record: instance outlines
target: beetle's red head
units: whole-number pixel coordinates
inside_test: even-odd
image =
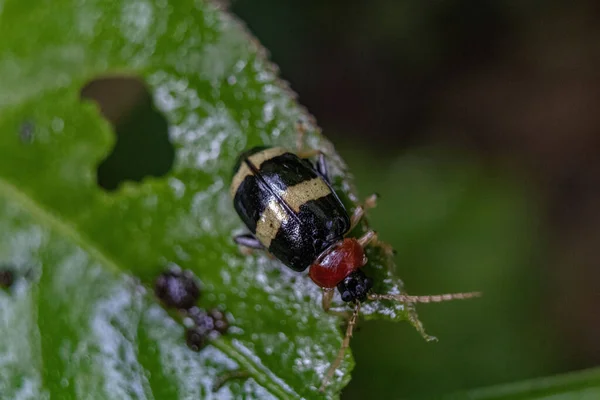
[[[310,267],[309,275],[316,284],[323,288],[332,288],[337,287],[341,295],[343,301],[348,302],[357,300],[362,302],[366,299],[368,291],[372,288],[372,280],[364,275],[360,269],[367,261],[362,247],[356,239],[352,238],[347,238],[340,241],[324,251]]]

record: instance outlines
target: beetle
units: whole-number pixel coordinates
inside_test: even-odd
[[[402,302],[437,302],[455,299],[465,299],[480,296],[479,292],[449,294],[433,296],[414,296],[370,293],[374,282],[360,269],[368,262],[363,248],[368,245],[378,245],[388,252],[392,251],[390,246],[380,241],[375,231],[369,230],[359,238],[347,237],[365,214],[365,210],[375,206],[376,196],[371,196],[361,205],[357,205],[350,215],[332,187],[324,154],[319,151],[299,152],[295,153],[281,147],[259,146],[248,149],[239,155],[233,170],[230,192],[235,210],[250,232],[233,237],[237,244],[248,248],[265,250],[291,269],[300,272],[309,269],[309,275],[313,282],[323,289],[323,308],[328,311],[336,287],[345,303],[354,303],[354,310],[348,324],[345,337],[337,356],[324,377],[321,390],[326,386],[343,359],[358,318],[361,303],[367,300],[394,300]],[[309,160],[310,156],[317,156],[316,164]]]

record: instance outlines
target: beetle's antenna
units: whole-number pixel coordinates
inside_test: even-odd
[[[482,296],[482,292],[468,292],[464,293],[457,293],[436,295],[420,296],[414,296],[399,294],[371,294],[367,297],[371,300],[393,300],[401,302],[416,303],[436,303],[454,300],[462,300],[480,297]]]
[[[346,349],[349,347],[351,337],[355,326],[357,322],[360,309],[360,302],[357,301],[355,307],[354,311],[351,317],[348,322],[346,333],[339,351],[335,359],[329,368],[324,378],[323,379],[322,384],[319,390],[323,392],[329,383],[338,367],[339,367],[344,357]]]

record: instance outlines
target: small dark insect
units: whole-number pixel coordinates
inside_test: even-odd
[[[193,322],[193,326],[187,329],[186,334],[186,341],[189,348],[197,352],[206,346],[210,340],[214,340],[221,335],[225,334],[229,328],[229,324],[224,314],[219,309],[212,309],[207,312],[196,307],[194,307],[189,310],[188,314]]]
[[[402,302],[438,302],[456,299],[466,299],[480,296],[479,292],[449,294],[434,296],[409,296],[398,294],[380,294],[370,293],[374,282],[361,271],[367,260],[363,249],[368,245],[379,246],[389,253],[393,253],[392,247],[378,240],[377,232],[369,231],[359,238],[345,237],[359,222],[367,209],[376,206],[376,195],[371,196],[350,215],[332,188],[324,155],[318,151],[303,152],[300,148],[297,154],[279,147],[256,147],[241,153],[234,168],[230,191],[236,211],[251,233],[234,237],[236,243],[251,249],[260,249],[269,252],[291,269],[300,272],[309,268],[309,277],[323,289],[323,309],[329,310],[335,287],[339,291],[342,301],[354,304],[354,311],[348,322],[346,333],[340,351],[323,379],[321,390],[325,388],[342,361],[359,314],[361,303],[367,300],[392,300]],[[307,159],[312,156],[319,156],[315,165]],[[302,144],[301,135],[298,143]]]
[[[0,287],[3,288],[10,288],[14,282],[14,273],[11,269],[5,268],[1,268],[0,271]]]
[[[177,267],[173,267],[158,276],[155,281],[154,290],[157,297],[168,307],[183,310],[187,310],[193,307],[196,303],[200,295],[200,290],[192,271],[183,271]]]
[[[196,330],[194,326],[186,330],[186,342],[188,347],[193,351],[198,352],[204,348],[208,343],[209,339],[208,336],[201,331]]]

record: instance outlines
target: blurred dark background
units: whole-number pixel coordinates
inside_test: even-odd
[[[418,310],[427,330],[441,340],[427,344],[409,324],[363,321],[351,344],[357,364],[351,382],[343,394],[343,399],[421,397],[526,379],[600,365],[600,319],[595,308],[600,300],[598,257],[600,241],[600,3],[591,0],[565,1],[476,0],[470,1],[374,0],[320,1],[232,0],[230,7],[266,47],[285,78],[348,163],[362,197],[376,191],[381,195],[378,207],[369,213],[372,226],[397,249],[398,272],[411,295],[480,290],[486,295],[481,300],[418,306]],[[119,141],[131,140],[156,145],[167,136],[165,120],[148,118],[150,97],[144,98],[142,107],[123,115],[124,104],[135,103],[145,89],[135,84],[116,100],[102,101],[112,90],[98,90],[93,82],[81,93],[101,101],[103,111],[116,126]],[[129,157],[115,152],[99,167],[99,183],[109,190],[117,187],[121,174],[136,181],[138,171],[123,171],[120,159]],[[170,169],[174,154],[168,153],[161,164],[151,159],[146,169],[158,177]],[[158,127],[165,132],[147,140],[148,127]],[[108,83],[122,89],[126,83],[114,79]]]
[[[417,307],[428,330],[441,340],[437,343],[425,343],[408,324],[364,322],[352,343],[357,365],[343,398],[389,398],[424,396],[580,369],[600,364],[600,319],[595,308],[600,300],[598,257],[600,239],[600,3],[593,1],[471,1],[371,0],[321,1],[233,0],[230,7],[270,51],[272,59],[350,166],[362,197],[375,190],[381,194],[380,206],[370,213],[372,225],[398,249],[398,272],[412,294],[429,294],[453,291],[484,290],[484,300]]]

